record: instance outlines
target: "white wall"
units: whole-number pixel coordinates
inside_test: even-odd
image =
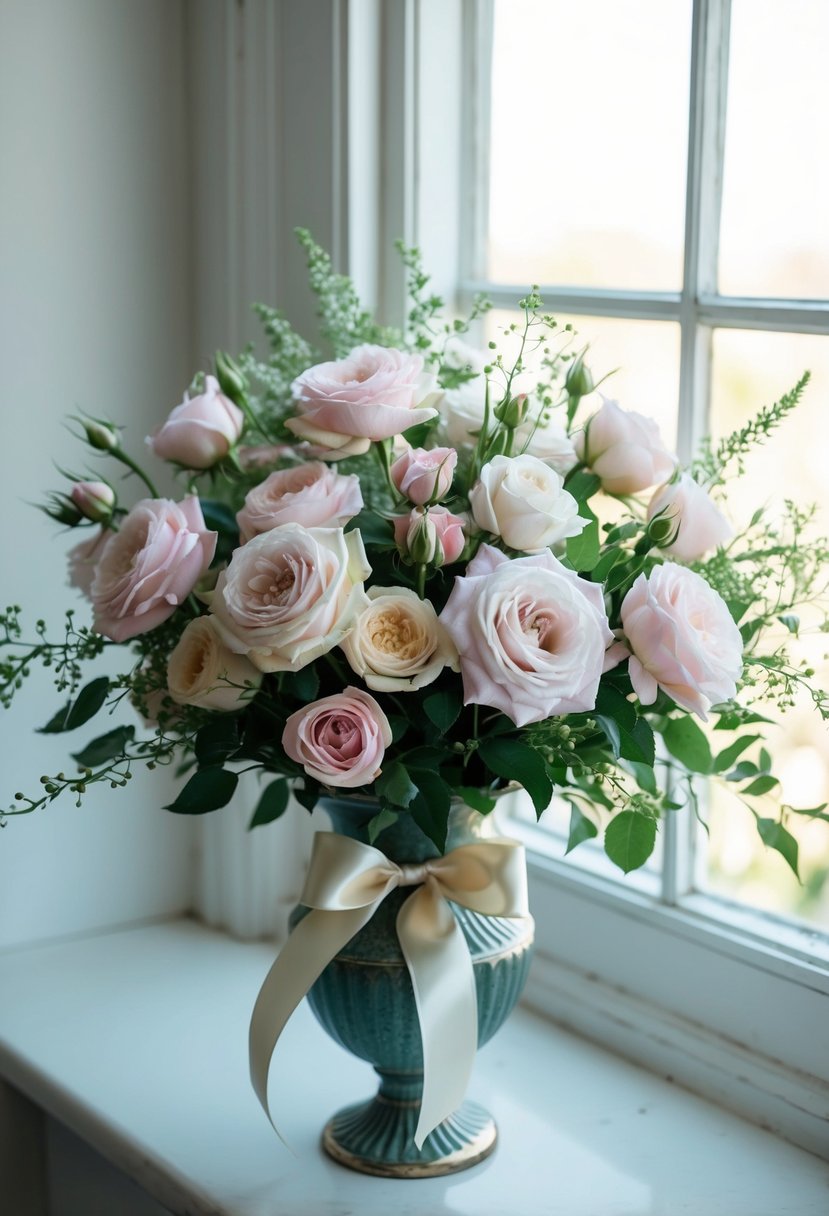
[[[65,537],[29,504],[62,483],[52,461],[82,470],[86,457],[61,426],[64,415],[81,408],[127,424],[127,444],[140,455],[145,433],[176,403],[191,374],[190,172],[186,137],[185,4],[172,0],[0,0],[0,40],[4,49],[0,88],[0,337],[2,348],[0,601],[21,603],[30,622],[41,614],[58,630],[66,606],[83,607],[64,584]],[[79,811],[68,797],[28,817],[13,818],[0,834],[0,946],[171,912],[189,905],[191,823],[164,813],[165,779],[150,773],[125,790],[99,789]],[[69,767],[68,750],[101,732],[96,721],[71,736],[47,737],[32,733],[62,701],[45,673],[38,673],[12,712],[0,710],[0,805],[6,806],[15,791],[37,788],[39,774]],[[125,500],[137,492],[126,482]]]

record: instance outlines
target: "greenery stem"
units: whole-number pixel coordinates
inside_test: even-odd
[[[148,476],[138,464],[125,452],[121,448],[112,449],[111,453],[116,459],[127,467],[141,479],[149,491],[152,498],[161,498],[160,494]]]

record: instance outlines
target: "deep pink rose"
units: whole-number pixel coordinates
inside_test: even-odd
[[[677,481],[668,483],[656,491],[648,506],[647,517],[649,522],[658,516],[664,518],[672,524],[674,538],[670,544],[660,546],[663,553],[669,554],[684,562],[694,562],[711,549],[724,544],[733,536],[733,531],[728,521],[705,490],[686,472]]]
[[[121,523],[120,530],[110,536],[98,562],[90,595],[95,609],[94,628],[118,643],[151,630],[168,618],[185,599],[208,568],[216,548],[217,533],[206,529],[198,497],[190,496],[178,504],[168,499],[146,499],[138,502]]]
[[[323,698],[292,714],[287,720],[282,737],[283,748],[289,757],[302,765],[308,775],[326,786],[352,788],[370,784],[379,774],[386,747],[392,742],[392,732],[387,718],[377,701],[367,693],[350,686],[341,693]]]
[[[432,449],[410,448],[403,452],[391,466],[391,477],[398,491],[412,503],[422,505],[432,501],[436,502],[445,497],[451,487],[458,456],[455,448],[437,448]]]
[[[371,442],[393,437],[413,426],[434,417],[437,412],[430,400],[435,381],[433,376],[424,373],[422,356],[366,343],[354,349],[346,358],[313,366],[295,380],[292,389],[298,412],[297,416],[287,420],[286,425],[293,433],[324,450],[328,460],[367,452]]]
[[[207,469],[226,456],[230,448],[240,438],[244,425],[244,414],[228,397],[221,393],[218,382],[214,376],[206,375],[204,393],[190,399],[186,393],[183,402],[172,410],[166,422],[147,439],[148,444],[159,458],[193,469]]]
[[[615,642],[606,618],[601,585],[584,580],[562,565],[549,550],[513,560],[485,543],[468,567],[466,576],[458,578],[440,618],[459,651],[465,703],[489,705],[503,712],[519,727],[554,715],[593,709],[608,646]]]
[[[464,529],[465,520],[441,506],[433,506],[426,511],[422,508],[415,508],[406,516],[395,517],[393,522],[395,542],[402,553],[431,564],[439,566],[457,561],[463,550],[466,540]]]
[[[643,705],[653,704],[659,686],[679,705],[706,720],[709,707],[733,699],[742,670],[742,639],[725,603],[716,591],[697,573],[670,561],[655,567],[648,576],[641,574],[626,595],[621,607],[622,627],[630,650],[629,673],[633,687]]]
[[[283,523],[299,523],[306,527],[342,527],[360,511],[364,505],[358,476],[337,474],[322,462],[312,462],[274,472],[246,495],[244,506],[237,516],[242,543]]]
[[[583,431],[574,437],[575,449],[580,460],[601,479],[603,489],[611,494],[628,495],[647,489],[668,479],[676,466],[676,458],[665,448],[656,421],[638,413],[624,410],[614,401],[605,399],[601,408],[588,421]]]

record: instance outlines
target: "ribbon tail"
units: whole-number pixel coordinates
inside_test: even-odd
[[[405,901],[397,916],[398,937],[412,980],[421,1031],[424,1072],[422,1102],[414,1140],[419,1151],[427,1135],[462,1104],[473,1067],[478,1039],[476,984],[469,949],[449,904],[430,880]]]
[[[367,906],[334,911],[313,909],[296,925],[265,978],[252,1012],[249,1033],[249,1057],[251,1081],[255,1092],[268,1118],[278,1135],[268,1104],[267,1087],[271,1058],[280,1034],[303,997],[338,951],[368,922],[377,907],[375,902]]]

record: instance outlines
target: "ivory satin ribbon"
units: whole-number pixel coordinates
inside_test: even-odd
[[[312,909],[293,930],[264,981],[252,1013],[249,1038],[250,1071],[253,1087],[272,1124],[267,1095],[268,1072],[275,1045],[291,1014],[330,961],[370,919],[383,899],[397,887],[417,887],[399,909],[396,925],[401,948],[412,979],[421,1032],[424,1067],[423,1096],[414,1140],[419,1150],[429,1133],[462,1104],[477,1049],[477,997],[471,957],[465,940],[447,900],[488,916],[523,917],[528,915],[526,865],[522,844],[503,838],[464,845],[445,855],[419,864],[398,866],[377,849],[336,833],[320,832],[315,836],[309,870],[300,903]]]

